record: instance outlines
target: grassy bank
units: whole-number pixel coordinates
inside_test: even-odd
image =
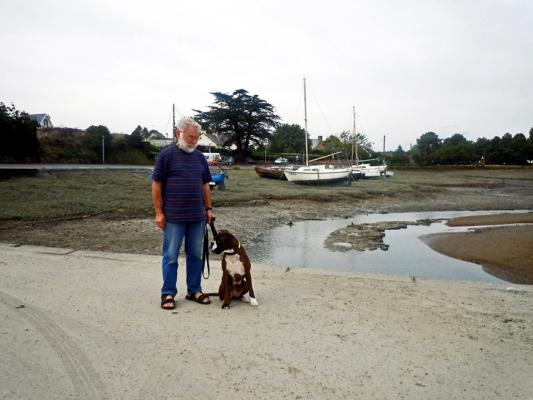
[[[85,171],[83,172],[57,172],[51,175],[11,178],[0,182],[0,221],[19,220],[47,220],[77,218],[88,216],[101,215],[112,218],[152,217],[150,186],[146,174],[120,171]],[[391,197],[405,195],[425,196],[437,193],[452,187],[493,188],[509,184],[516,180],[533,180],[533,169],[517,170],[440,170],[436,171],[420,170],[399,170],[392,178],[356,181],[350,186],[301,186],[282,181],[259,178],[252,168],[235,168],[230,170],[225,190],[213,190],[214,206],[223,207],[246,204],[264,204],[270,200],[281,200],[294,201],[300,199],[324,202],[351,201],[386,196]]]

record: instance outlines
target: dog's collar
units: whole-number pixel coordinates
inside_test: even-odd
[[[225,251],[223,252],[227,255],[231,255],[230,256],[237,254],[237,251],[235,250],[232,251],[234,252],[229,252]],[[241,247],[240,241],[236,241],[238,242],[238,249],[242,248]]]

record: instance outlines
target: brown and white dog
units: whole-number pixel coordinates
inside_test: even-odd
[[[228,310],[232,299],[239,299],[246,302],[249,301],[252,306],[257,306],[258,304],[253,290],[251,274],[251,263],[244,248],[236,238],[226,230],[221,230],[218,232],[214,229],[214,225],[211,226],[214,238],[210,246],[210,250],[215,254],[219,254],[223,253],[222,262],[222,279],[218,293],[219,298],[223,301],[222,308]],[[249,293],[249,300],[244,296]]]

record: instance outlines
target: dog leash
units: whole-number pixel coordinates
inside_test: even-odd
[[[214,239],[217,234],[214,226],[214,222],[215,218],[213,218],[210,223],[206,223],[205,228],[203,245],[202,264],[202,275],[205,280],[209,279],[210,275],[209,252],[209,244],[208,225],[210,226]],[[205,274],[205,268],[207,265],[207,277]]]

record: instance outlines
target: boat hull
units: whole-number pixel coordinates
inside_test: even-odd
[[[352,165],[352,174],[354,177],[367,178],[372,178],[385,177],[387,174],[387,165],[372,166],[368,164],[360,164],[358,165]]]
[[[304,167],[293,171],[285,171],[285,175],[288,181],[296,183],[326,183],[349,179],[351,172],[351,168],[323,168]]]
[[[284,169],[280,168],[273,167],[267,168],[269,167],[254,167],[256,174],[261,177],[265,178],[278,179],[285,180],[286,178],[284,173]]]

